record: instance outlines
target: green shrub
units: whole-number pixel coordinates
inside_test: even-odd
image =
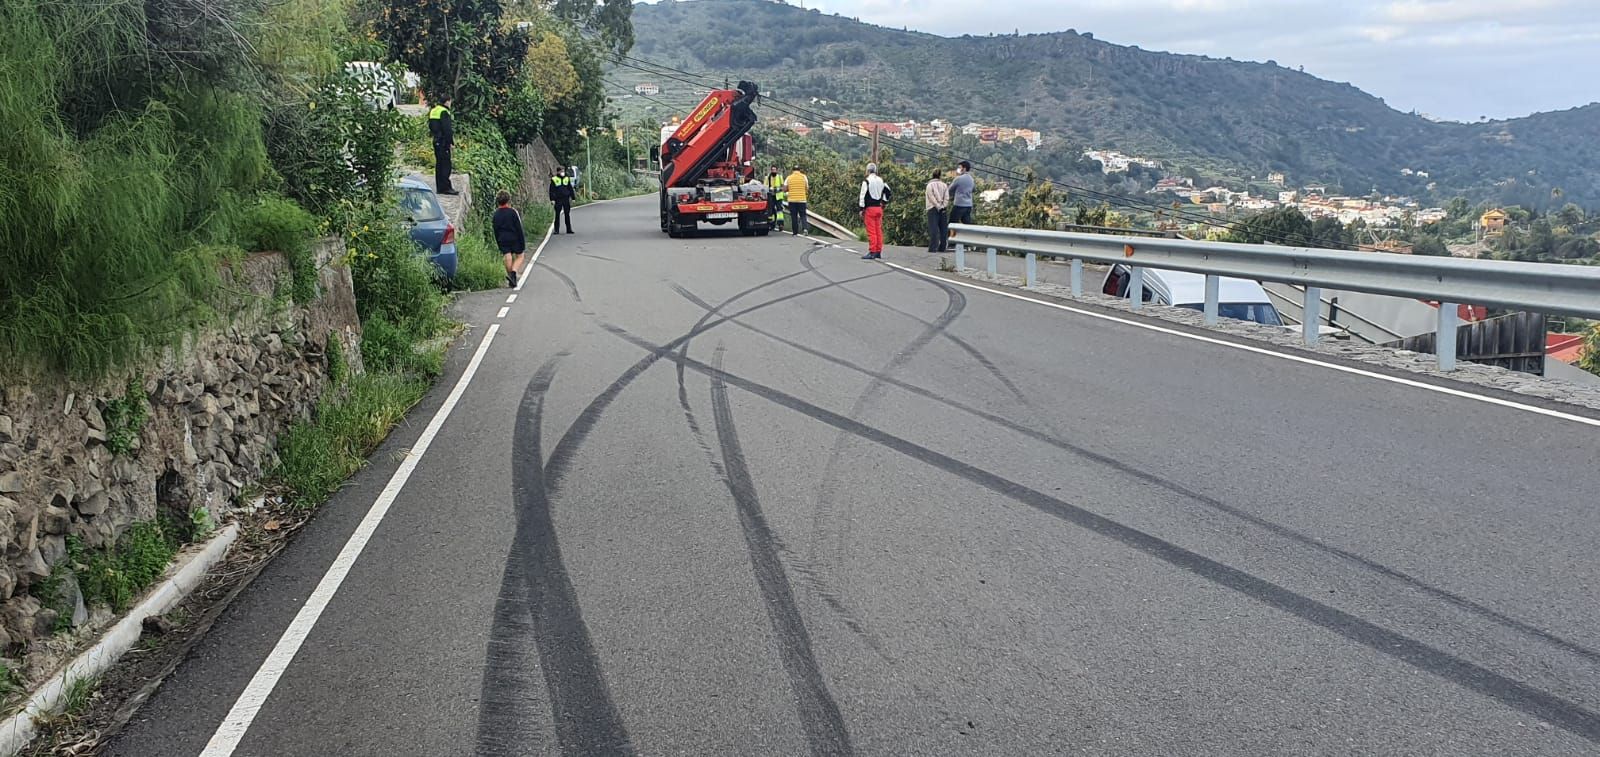
[[[42,607],[55,611],[57,615],[52,627],[52,633],[62,633],[70,630],[72,626],[72,614],[75,608],[69,605],[63,590],[64,585],[63,574],[70,575],[70,567],[64,568],[53,565],[51,574],[42,578],[34,580],[29,587],[29,594],[40,601]]]
[[[379,203],[390,189],[396,161],[395,146],[409,120],[396,112],[372,107],[361,89],[368,82],[336,73],[326,76],[306,101],[292,100],[273,107],[267,112],[265,137],[268,154],[282,181],[283,193],[318,215],[339,225],[345,222],[350,211],[361,202]]]
[[[363,358],[368,370],[402,375],[431,378],[441,374],[443,366],[443,349],[437,346],[428,347],[421,344],[433,335],[423,336],[421,332],[395,324],[382,317],[374,317],[363,324],[364,333],[362,342]]]
[[[240,238],[248,250],[257,252],[270,251],[282,253],[288,262],[291,274],[291,297],[297,303],[303,304],[314,300],[318,293],[318,273],[312,243],[318,225],[311,214],[292,201],[282,197],[269,195],[263,197],[247,210],[241,222]]]
[[[490,239],[493,231],[489,222],[495,207],[494,196],[498,190],[505,189],[514,192],[521,185],[522,173],[521,164],[498,129],[489,126],[473,125],[458,131],[454,158],[460,170],[471,175],[474,189],[473,220],[468,224]]]
[[[124,455],[131,451],[137,442],[148,418],[149,406],[140,381],[136,378],[129,378],[124,395],[120,398],[108,400],[102,417],[106,424],[107,446],[114,455]]]
[[[192,67],[167,69],[171,59],[149,48],[177,30],[146,14],[185,12],[175,7],[123,2],[105,4],[9,2],[0,4],[0,24],[8,40],[0,49],[0,203],[9,222],[0,225],[0,345],[8,370],[48,369],[91,378],[131,363],[156,348],[177,343],[213,315],[218,263],[231,253],[240,197],[252,195],[268,175],[259,108],[249,97],[224,89],[225,50],[193,50]],[[198,33],[215,28],[204,18],[185,31]]]
[[[344,348],[337,332],[331,332],[327,335],[325,347],[325,355],[329,380],[335,387],[343,385],[348,377],[348,363],[344,353]]]
[[[491,289],[505,285],[505,274],[504,259],[497,246],[484,240],[480,235],[467,234],[458,238],[457,248],[459,257],[457,272],[452,284],[461,290],[474,291]],[[525,230],[530,238],[530,244],[538,244],[531,230]]]
[[[436,271],[386,208],[371,207],[365,210],[347,237],[358,314],[364,326],[376,319],[383,320],[421,341],[440,334],[448,325],[442,313],[444,300],[435,282]]]
[[[118,612],[124,612],[138,594],[162,576],[176,553],[178,546],[176,538],[170,538],[159,522],[139,522],[131,525],[111,548],[89,550],[75,537],[68,538],[68,559],[70,567],[76,576],[85,602],[106,604]]]

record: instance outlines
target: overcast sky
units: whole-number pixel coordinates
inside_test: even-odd
[[[1093,32],[1097,39],[1149,49],[1260,61],[1271,60],[1330,80],[1350,82],[1399,109],[1459,120],[1516,117],[1539,111],[1564,109],[1600,101],[1600,0],[804,0],[805,5],[887,26],[909,28],[944,35],[1061,31]]]

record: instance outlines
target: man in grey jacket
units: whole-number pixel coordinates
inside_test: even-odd
[[[970,173],[971,165],[969,161],[964,160],[959,163],[957,174],[950,184],[950,197],[952,209],[949,223],[960,223],[973,224],[973,198],[975,190],[975,181]]]

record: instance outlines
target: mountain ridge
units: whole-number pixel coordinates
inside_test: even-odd
[[[1076,30],[1011,35],[950,37],[880,26],[764,0],[665,0],[635,7],[636,55],[690,70],[762,80],[763,88],[791,100],[817,97],[838,103],[835,115],[887,119],[940,117],[1040,129],[1056,149],[1115,149],[1238,179],[1282,170],[1296,184],[1331,184],[1360,195],[1372,190],[1423,197],[1461,194],[1478,199],[1545,207],[1571,200],[1600,207],[1600,102],[1516,118],[1470,123],[1431,120],[1398,110],[1352,84],[1330,81],[1274,63],[1154,51],[1102,41]]]

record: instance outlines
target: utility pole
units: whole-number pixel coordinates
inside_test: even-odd
[[[877,163],[879,159],[879,138],[880,128],[878,124],[874,124],[872,128],[871,162]]]

